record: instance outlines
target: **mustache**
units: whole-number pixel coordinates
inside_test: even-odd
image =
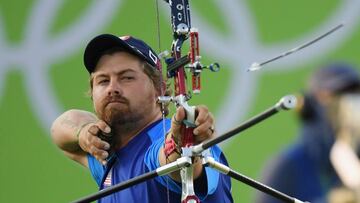
[[[129,100],[124,97],[120,95],[113,95],[109,96],[105,97],[105,98],[103,102],[106,105],[110,104],[108,103],[116,102],[125,104],[129,104]]]

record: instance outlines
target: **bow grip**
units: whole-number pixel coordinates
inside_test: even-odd
[[[183,136],[182,137],[182,147],[188,147],[193,145],[194,144],[193,133],[194,128],[196,127],[195,122],[195,106],[189,106],[186,101],[185,103],[182,103],[183,108],[184,107],[186,115],[186,119],[184,120],[182,125],[180,131]]]

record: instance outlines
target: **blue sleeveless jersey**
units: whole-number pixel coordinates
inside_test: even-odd
[[[158,121],[148,127],[135,137],[125,146],[112,155],[112,157],[107,166],[104,166],[92,156],[88,155],[89,168],[93,177],[99,186],[100,190],[156,169],[161,166],[158,159],[159,150],[163,146],[164,142],[163,123]],[[181,202],[181,184],[173,180],[168,176],[160,176],[105,197],[98,201],[102,203],[133,202],[151,203],[155,202],[164,203],[177,203]],[[231,185],[230,178],[222,174],[211,168],[205,167],[206,178],[201,178],[195,181],[195,191],[201,202],[222,203],[233,202],[231,194]],[[227,165],[227,161],[219,148],[216,146],[210,149],[211,154],[214,159],[219,162]],[[165,126],[166,132],[170,127],[170,120],[165,120]]]

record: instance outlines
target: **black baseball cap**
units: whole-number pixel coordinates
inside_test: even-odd
[[[143,41],[131,36],[123,36],[119,37],[111,34],[102,34],[97,36],[90,41],[87,45],[85,49],[84,56],[84,64],[88,72],[91,73],[93,72],[101,56],[103,55],[105,51],[115,47],[120,47],[124,49],[129,53],[134,55],[144,60],[149,63],[153,67],[158,69],[160,62],[158,57],[155,51],[148,45]]]

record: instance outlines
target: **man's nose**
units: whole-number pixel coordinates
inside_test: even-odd
[[[122,90],[120,84],[115,80],[111,80],[109,85],[107,89],[108,94],[109,96],[114,95],[120,95],[122,94]]]

